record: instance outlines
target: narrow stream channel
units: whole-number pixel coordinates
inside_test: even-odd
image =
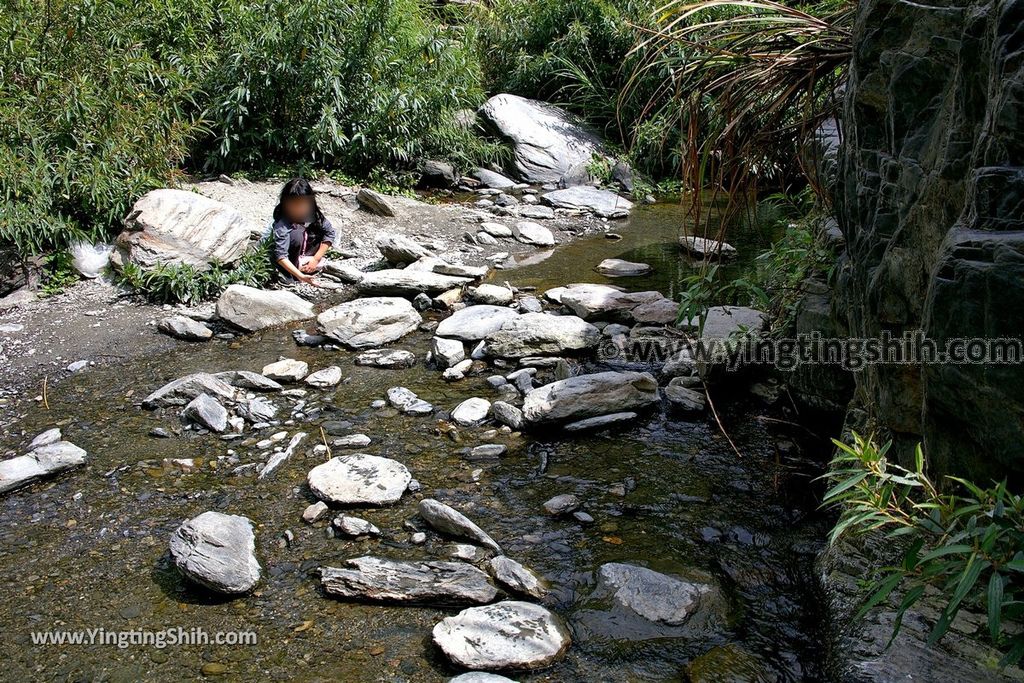
[[[457,443],[430,417],[411,417],[369,408],[390,386],[403,385],[444,410],[471,396],[494,397],[482,374],[448,385],[431,369],[387,370],[358,367],[349,352],[296,348],[288,329],[269,330],[236,340],[182,347],[174,353],[75,375],[49,394],[49,411],[40,408],[22,424],[28,439],[55,424],[90,454],[90,466],[1,499],[0,564],[2,587],[0,651],[8,679],[97,681],[192,680],[217,672],[220,680],[381,681],[442,681],[458,673],[430,643],[431,626],[458,608],[404,607],[342,602],[321,595],[316,568],[366,554],[402,559],[448,559],[453,543],[432,533],[425,547],[411,545],[406,521],[415,519],[415,495],[392,507],[356,512],[383,530],[383,538],[357,542],[327,537],[323,524],[305,525],[299,515],[314,498],[305,485],[306,473],[322,459],[311,454],[322,426],[333,434],[365,433],[374,440],[364,451],[404,462],[427,494],[462,510],[500,542],[508,555],[545,576],[553,589],[545,604],[568,621],[574,641],[565,658],[542,672],[510,674],[518,681],[680,681],[692,660],[710,652],[722,680],[821,681],[821,608],[812,566],[830,521],[817,510],[815,449],[821,445],[772,428],[772,409],[735,387],[715,396],[720,416],[742,456],[736,455],[709,415],[689,422],[655,411],[628,428],[575,437],[501,435],[489,440],[509,446],[501,459],[471,462],[466,453],[486,429],[463,429]],[[176,412],[150,413],[136,404],[153,389],[188,372],[260,368],[282,355],[308,361],[311,370],[339,364],[351,381],[330,392],[311,391],[302,412],[312,417],[233,442],[189,433],[162,440],[148,435],[153,427],[179,428]],[[493,280],[542,289],[571,281],[605,282],[592,268],[605,257],[650,262],[654,275],[614,282],[631,289],[657,288],[670,297],[687,266],[675,247],[681,213],[677,206],[639,207],[630,221],[614,225],[621,241],[598,236],[571,243],[494,275]],[[167,541],[179,522],[209,509],[244,515],[254,521],[264,580],[253,594],[229,601],[198,590],[182,579],[167,558]],[[628,562],[671,574],[707,578],[721,587],[725,617],[696,629],[667,629],[631,620],[589,600],[596,569],[605,562]],[[178,629],[253,630],[258,646],[33,646],[32,631]],[[266,480],[229,474],[233,466],[265,460],[255,442],[278,430],[310,432],[299,451]],[[541,503],[559,493],[575,493],[595,520],[591,525],[546,516]],[[423,356],[431,336],[419,331],[393,345]],[[732,269],[748,268],[757,243],[737,243],[743,257]],[[196,458],[191,472],[163,462],[170,458]],[[272,396],[284,415],[294,400]],[[750,661],[759,660],[759,678],[751,677]],[[282,540],[287,529],[295,535],[290,545]],[[239,462],[227,463],[230,448]]]

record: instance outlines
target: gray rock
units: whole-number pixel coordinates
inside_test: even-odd
[[[625,292],[611,286],[596,284],[582,284],[568,287],[559,294],[559,302],[570,308],[576,315],[585,320],[607,320],[630,321],[631,311],[639,306],[664,299],[662,295],[657,291]]]
[[[648,373],[611,371],[573,377],[548,384],[532,391],[524,398],[523,413],[526,421],[533,424],[544,424],[556,422],[572,422],[596,416],[642,409],[658,402],[659,398],[657,381]]]
[[[519,310],[524,313],[538,313],[543,311],[543,304],[539,299],[533,296],[524,296],[518,300]]]
[[[710,585],[689,582],[642,567],[619,563],[607,563],[599,569],[595,596],[607,596],[619,605],[650,621],[672,626],[683,625],[699,607],[702,597],[712,592]]]
[[[440,532],[460,538],[464,538],[496,551],[500,552],[500,548],[495,540],[464,515],[449,506],[429,498],[420,501],[418,507],[419,514],[431,527]]]
[[[158,323],[158,329],[165,334],[180,339],[188,341],[205,341],[213,338],[213,331],[209,329],[206,325],[193,319],[183,315],[176,315],[162,320]]]
[[[458,184],[459,178],[458,174],[453,166],[446,162],[435,160],[429,160],[424,162],[420,171],[420,185],[424,187],[445,188],[451,188]]]
[[[511,679],[498,675],[482,672],[468,672],[449,679],[448,683],[517,683]]]
[[[86,451],[67,441],[55,441],[50,443],[37,444],[27,454],[0,461],[0,493],[11,491],[36,481],[84,464],[87,458]],[[51,430],[39,436],[50,434]]]
[[[29,447],[30,451],[43,446],[47,446],[56,443],[62,439],[62,433],[60,429],[55,427],[47,430],[39,434],[30,442]]]
[[[213,376],[227,383],[233,387],[261,391],[275,392],[283,390],[281,384],[258,373],[244,370],[236,370],[215,373]]]
[[[475,280],[485,277],[490,271],[489,266],[474,266],[463,264],[454,264],[445,262],[441,262],[433,265],[433,272],[445,275],[469,278]]]
[[[410,264],[423,257],[430,256],[430,251],[406,236],[394,234],[385,234],[377,238],[376,245],[383,258],[393,265],[404,264]]]
[[[162,264],[187,264],[205,271],[213,262],[232,264],[247,251],[255,226],[231,206],[190,191],[174,189],[157,189],[149,192],[137,201],[125,221],[125,229],[117,239],[111,261],[115,268],[122,269],[126,263],[133,263],[147,270]]]
[[[281,290],[264,290],[238,284],[228,286],[216,303],[217,316],[235,326],[250,332],[291,322],[309,319],[314,316],[313,305],[292,292]]]
[[[258,583],[261,573],[261,568],[255,556],[255,540],[251,521],[245,517],[209,511],[182,523],[172,535],[170,542],[170,554],[176,566],[189,579],[217,592],[228,594],[240,594],[248,592]]]
[[[533,220],[549,220],[555,217],[554,211],[550,206],[535,205],[531,206],[524,206],[519,209],[518,214],[521,218]]]
[[[564,425],[563,430],[571,433],[597,430],[607,428],[618,425],[630,425],[635,424],[638,414],[630,411],[601,415],[576,421]]]
[[[340,533],[349,537],[372,536],[380,536],[380,531],[376,526],[364,519],[347,515],[338,515],[332,522],[332,526]]]
[[[435,362],[442,368],[449,368],[459,363],[465,359],[465,349],[462,341],[437,336],[432,339],[431,349]]]
[[[292,383],[301,381],[308,374],[308,363],[294,359],[284,358],[262,367],[261,374],[272,380],[285,383]]]
[[[670,325],[676,322],[679,312],[679,304],[667,298],[661,298],[647,303],[641,304],[631,309],[630,314],[633,320],[640,324],[657,324]]]
[[[543,355],[560,355],[567,352],[579,351],[595,347],[600,340],[600,332],[596,327],[575,316],[558,316],[541,313],[526,313],[506,321],[498,331],[490,334],[486,337],[486,350],[489,355],[507,358],[518,358]]]
[[[384,217],[395,217],[398,213],[397,207],[392,199],[374,190],[367,188],[361,188],[356,195],[356,199],[359,205],[365,210],[376,215]]]
[[[467,297],[476,302],[485,305],[506,306],[512,302],[514,295],[512,291],[506,287],[486,283],[478,286],[467,291]]]
[[[317,321],[320,328],[330,337],[350,349],[363,349],[377,347],[394,341],[415,330],[422,321],[422,317],[406,299],[394,297],[375,297],[358,299],[341,304],[325,311],[318,316]]]
[[[523,595],[537,599],[543,598],[547,593],[547,589],[540,577],[520,563],[505,556],[498,556],[491,559],[488,566],[491,574],[499,584],[513,593]]]
[[[516,185],[516,182],[501,174],[483,168],[479,168],[474,171],[473,176],[481,182],[484,186],[500,190],[510,189]]]
[[[420,293],[435,295],[463,285],[471,281],[470,278],[453,276],[422,270],[396,269],[388,269],[365,273],[363,278],[354,286],[362,296],[394,296],[413,297]]]
[[[697,413],[705,411],[705,393],[686,386],[688,378],[677,377],[671,380],[664,390],[667,398],[674,409],[685,413]]]
[[[547,609],[531,603],[518,601],[505,601],[490,605],[468,608],[454,616],[443,619],[433,629],[433,641],[453,663],[467,668],[481,670],[535,670],[548,666],[561,657],[570,645],[569,632],[559,618]]]
[[[734,258],[737,254],[737,250],[730,244],[712,239],[685,235],[680,238],[680,244],[683,250],[692,255],[702,258]]]
[[[525,221],[520,221],[515,223],[512,229],[513,235],[517,241],[528,244],[545,247],[552,246],[556,243],[553,233],[548,229],[536,223]]]
[[[513,164],[517,178],[529,183],[557,182],[575,167],[591,163],[594,156],[605,156],[605,149],[599,138],[580,124],[564,110],[546,103],[509,94],[500,94],[492,97],[480,107],[478,114],[485,125],[513,146]]]
[[[433,412],[433,405],[419,398],[415,393],[408,389],[403,387],[393,387],[387,390],[387,400],[393,407],[406,414],[419,415],[425,415]]]
[[[441,321],[436,330],[436,334],[441,337],[446,337],[468,342],[482,340],[490,334],[500,329],[508,321],[518,317],[518,312],[504,306],[474,305],[460,309],[447,318]]]
[[[227,427],[228,412],[218,401],[207,394],[201,393],[187,405],[182,413],[182,417],[186,422],[199,425],[211,431],[219,433],[225,431]]]
[[[371,438],[364,434],[358,433],[349,435],[333,440],[331,446],[339,448],[363,448],[371,444]]]
[[[494,222],[482,222],[480,225],[481,230],[497,238],[509,238],[513,237],[512,230],[506,226],[502,224]]]
[[[235,389],[224,381],[208,373],[194,373],[172,381],[156,390],[146,397],[142,404],[144,408],[152,409],[160,407],[185,405],[200,394],[205,393],[218,399],[230,401],[235,398]]]
[[[272,421],[276,416],[278,409],[273,403],[261,397],[237,402],[236,409],[239,415],[253,423],[263,423]]]
[[[568,515],[575,511],[580,505],[580,501],[575,495],[569,494],[558,494],[547,501],[542,505],[547,513],[554,516]]]
[[[337,366],[331,366],[312,373],[305,378],[305,383],[316,388],[330,388],[338,385],[341,381],[343,376],[342,369]]]
[[[497,401],[492,404],[491,408],[492,414],[495,420],[517,431],[521,429],[524,422],[523,413],[519,408],[505,401]]]
[[[455,423],[465,427],[472,427],[477,426],[486,420],[489,414],[491,406],[490,402],[485,399],[477,397],[473,397],[462,402],[452,410],[451,418]]]
[[[653,269],[649,264],[627,261],[615,258],[605,259],[599,263],[595,270],[604,275],[612,277],[624,277],[644,275],[650,273]]]
[[[324,517],[329,512],[329,506],[322,501],[318,501],[306,507],[302,515],[303,520],[309,524],[315,523]]]
[[[556,208],[561,208],[590,211],[601,217],[612,218],[622,218],[628,216],[632,207],[632,202],[610,191],[598,189],[590,186],[576,186],[547,193],[541,196],[542,201]]]
[[[416,362],[415,356],[411,351],[396,349],[373,349],[360,353],[355,359],[355,364],[361,366],[368,366],[393,369],[401,369],[413,367]]]
[[[471,459],[490,459],[502,456],[508,448],[502,444],[484,444],[471,448],[470,453]]]
[[[423,562],[391,560],[373,557],[360,557],[345,561],[345,568],[325,567],[321,569],[321,584],[327,594],[343,598],[378,601],[424,603],[464,603],[485,604],[495,599],[497,592],[485,573],[470,565],[462,562],[429,561]]]
[[[402,463],[386,458],[360,453],[349,455],[337,456],[315,467],[308,473],[307,482],[314,495],[328,503],[344,505],[382,505],[397,502],[402,496],[411,480],[410,472]]]

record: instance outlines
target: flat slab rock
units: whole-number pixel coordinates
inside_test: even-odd
[[[413,367],[417,361],[415,355],[410,351],[398,349],[373,349],[360,353],[355,359],[354,364],[361,366],[367,366],[392,369],[401,369]]]
[[[496,556],[489,561],[488,567],[495,580],[504,587],[514,593],[538,599],[543,598],[547,593],[547,589],[542,579],[535,573],[518,562],[505,556]]]
[[[324,502],[342,505],[382,505],[397,502],[405,492],[411,480],[411,475],[405,465],[394,460],[367,454],[358,453],[338,456],[313,468],[307,475],[307,482],[312,492]]]
[[[643,567],[621,563],[608,563],[601,566],[598,572],[598,581],[593,597],[608,596],[619,605],[650,621],[672,626],[684,625],[698,607],[702,596],[711,592],[712,588],[705,584],[693,583]]]
[[[227,594],[240,594],[248,592],[258,583],[261,573],[261,568],[255,556],[255,540],[251,521],[245,517],[208,511],[184,522],[173,533],[170,542],[170,554],[176,566],[189,579],[214,591]]]
[[[51,441],[47,438],[39,438],[48,434],[52,435],[55,430],[49,430],[34,440],[29,453],[2,461],[0,461],[0,493],[11,491],[36,481],[84,464],[87,458],[87,451],[67,441]],[[56,430],[56,438],[60,439],[60,432]]]
[[[563,428],[566,432],[579,432],[603,429],[619,425],[634,424],[639,414],[629,411],[625,412],[613,413],[585,419],[566,424]]]
[[[523,414],[526,421],[535,424],[573,422],[609,414],[634,411],[659,402],[658,383],[650,373],[609,371],[577,376],[547,384],[526,395],[523,406]]]
[[[433,528],[443,533],[453,536],[467,539],[484,546],[500,552],[500,547],[494,539],[464,515],[453,508],[436,500],[430,498],[421,500],[418,506],[419,515]]]
[[[612,218],[623,218],[628,216],[633,206],[632,202],[611,191],[581,185],[547,193],[541,196],[541,200],[552,207],[589,211],[601,217]]]
[[[504,601],[490,605],[468,608],[454,616],[443,619],[433,628],[433,641],[453,663],[467,668],[479,670],[535,670],[549,666],[565,653],[571,642],[568,630],[558,616],[545,608],[528,602],[516,601]]]
[[[204,341],[213,338],[213,331],[203,323],[183,315],[173,315],[158,322],[159,331],[170,336],[187,341]]]
[[[694,236],[682,236],[680,239],[680,244],[683,250],[689,254],[703,258],[734,258],[737,254],[737,250],[730,244],[712,239],[705,238]]]
[[[620,259],[611,258],[602,260],[596,267],[595,270],[600,273],[612,277],[624,277],[644,275],[650,273],[653,269],[649,264],[636,262],[632,262]]]
[[[207,373],[194,373],[172,381],[159,388],[146,397],[142,404],[144,408],[153,409],[160,407],[185,405],[203,392],[215,398],[231,401],[235,398],[236,391],[230,384],[214,375]]]
[[[484,572],[465,562],[437,561],[400,561],[371,557],[361,557],[347,560],[343,568],[325,567],[321,569],[321,584],[327,594],[343,598],[392,602],[437,603],[462,603],[485,604],[491,602],[497,597],[498,591]]]
[[[283,290],[264,290],[238,284],[228,286],[218,299],[216,309],[218,317],[243,330],[251,332],[296,321],[311,319],[314,315],[314,308],[311,303],[291,292]]]
[[[624,292],[616,287],[598,284],[581,284],[566,287],[558,296],[559,302],[571,309],[576,315],[585,320],[605,320],[628,321],[632,320],[631,311],[637,307],[664,299],[663,295],[658,291]]]
[[[561,316],[544,313],[524,313],[505,322],[499,330],[487,335],[485,348],[488,355],[506,358],[520,358],[533,356],[554,355],[593,348],[599,343],[601,336],[600,332],[596,327],[576,316]]]
[[[478,341],[499,330],[507,322],[519,316],[515,310],[504,306],[486,305],[474,305],[462,308],[440,322],[435,332],[436,336],[454,339],[466,342],[473,341]]]
[[[422,317],[407,299],[396,297],[371,297],[358,299],[340,304],[321,313],[317,319],[318,325],[325,334],[350,349],[364,349],[378,347],[396,340],[415,330],[422,321]]]
[[[447,275],[430,271],[402,269],[387,269],[365,273],[361,280],[354,285],[361,295],[407,296],[411,297],[421,293],[432,295],[439,294],[472,281],[470,278]]]

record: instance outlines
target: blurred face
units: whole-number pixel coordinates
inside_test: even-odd
[[[292,223],[304,223],[310,220],[313,214],[313,210],[314,202],[312,196],[296,196],[285,198],[283,205],[283,211],[287,220]]]

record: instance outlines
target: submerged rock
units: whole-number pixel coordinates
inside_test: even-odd
[[[504,323],[501,329],[488,335],[486,339],[486,352],[492,356],[508,358],[519,358],[543,355],[559,355],[563,353],[594,348],[600,341],[600,330],[576,316],[559,316],[542,313],[525,313],[512,318]]]
[[[543,505],[546,512],[553,516],[569,515],[580,507],[580,501],[576,496],[571,494],[559,494],[546,501]]]
[[[325,311],[318,316],[317,321],[320,328],[329,336],[350,349],[363,349],[381,346],[396,340],[415,330],[423,320],[409,301],[403,298],[393,297],[372,297],[358,299],[341,304]]]
[[[410,472],[402,463],[386,458],[365,454],[353,454],[335,457],[313,468],[307,475],[307,482],[313,494],[325,502],[342,505],[356,505],[360,504],[383,505],[396,502],[402,497],[411,480]]]
[[[496,541],[464,515],[449,506],[430,498],[421,500],[418,506],[418,511],[420,515],[430,526],[439,531],[453,536],[470,540],[499,552],[500,548]]]
[[[250,332],[295,321],[310,319],[314,316],[314,308],[311,303],[291,292],[283,290],[264,290],[234,283],[226,288],[217,301],[216,310],[218,317],[243,330]]]
[[[523,669],[528,670],[544,668],[560,658],[570,645],[569,632],[557,615],[540,606],[520,601],[503,601],[492,605],[468,608],[456,615],[442,620],[433,629],[433,641],[452,662],[467,668],[481,670]]]
[[[30,453],[0,461],[0,493],[11,491],[41,479],[84,464],[87,457],[86,451],[67,441],[50,441],[48,437],[30,446]],[[53,430],[49,430],[40,436],[48,435],[52,436]],[[58,430],[57,439],[61,438]]]
[[[641,409],[658,402],[659,398],[657,381],[648,373],[611,371],[577,376],[547,384],[527,394],[524,401],[523,413],[527,422],[535,424],[577,421],[597,416]]]
[[[239,594],[248,592],[258,583],[262,570],[255,556],[255,540],[251,521],[245,517],[209,511],[186,521],[175,530],[170,541],[170,554],[176,566],[187,578],[212,590],[227,594]]]
[[[602,429],[617,425],[635,424],[638,414],[634,412],[628,411],[603,415],[572,422],[564,425],[563,430],[570,433],[588,431]]]
[[[433,561],[400,561],[371,557],[360,557],[346,561],[343,568],[325,567],[321,569],[321,583],[326,593],[337,597],[377,601],[431,603],[468,603],[483,604],[493,601],[497,595],[497,590],[483,571],[463,562]]]

